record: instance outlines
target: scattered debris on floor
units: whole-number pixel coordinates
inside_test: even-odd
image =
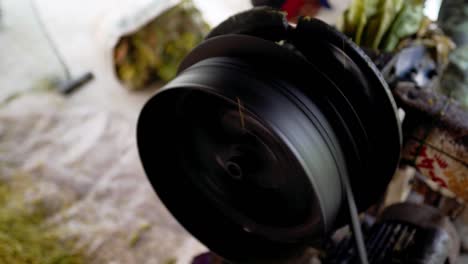
[[[42,200],[36,200],[34,196],[30,198],[34,179],[25,175],[19,175],[0,183],[0,260],[2,263],[21,264],[52,264],[56,263],[67,264],[81,264],[86,263],[84,255],[76,249],[71,241],[65,241],[59,236],[59,231],[46,225],[47,213],[46,205],[42,204]]]
[[[12,214],[13,219],[2,219],[2,212],[7,208],[0,209],[0,233],[2,232],[2,221],[22,220],[16,224],[19,230],[24,227],[24,232],[36,232],[39,238],[46,238],[39,227],[54,231],[60,241],[73,241],[72,249],[78,249],[86,259],[86,263],[96,264],[117,262],[129,264],[152,263],[163,263],[177,256],[177,263],[189,263],[193,256],[203,251],[204,247],[181,228],[179,224],[172,218],[154,193],[141,167],[135,141],[134,124],[121,115],[102,111],[89,106],[68,106],[64,97],[56,93],[33,93],[20,96],[1,108],[0,115],[0,182],[14,183],[15,197],[29,201],[28,206],[38,206],[41,218],[25,218],[20,214]],[[44,245],[65,256],[69,248],[54,248],[56,239],[37,244],[39,252]],[[22,182],[12,180],[17,174],[28,175],[27,188],[17,186]],[[9,196],[7,185],[0,185],[0,195]],[[29,226],[37,222],[41,223],[37,228]],[[72,250],[70,260],[75,259]],[[0,247],[3,239],[0,234]],[[25,239],[24,243],[34,242]]]

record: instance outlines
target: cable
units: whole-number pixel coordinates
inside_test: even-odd
[[[46,29],[45,25],[42,19],[41,18],[40,14],[34,0],[30,0],[31,7],[36,18],[36,20],[39,25],[44,36],[47,40],[53,51],[59,62],[63,68],[65,75],[66,80],[69,81],[71,80],[71,74],[69,69],[63,57],[55,43],[52,39],[49,33]]]
[[[369,264],[366,248],[360,222],[357,208],[352,190],[348,177],[345,174],[342,178],[346,194],[346,198],[348,205],[350,215],[351,223],[351,228],[353,236],[355,240],[356,247],[361,264]]]

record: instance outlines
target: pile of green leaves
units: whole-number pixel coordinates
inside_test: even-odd
[[[423,12],[424,4],[424,0],[354,0],[349,8],[343,14],[341,21],[338,26],[340,30],[353,39],[358,45],[369,48],[390,52],[395,50],[401,40],[417,32],[424,17]]]
[[[11,184],[0,183],[0,263],[19,264],[80,264],[85,263],[84,258],[79,254],[73,253],[70,247],[58,238],[57,234],[50,230],[43,228],[45,217],[41,210],[28,208],[25,203],[24,196],[24,192],[20,191]]]
[[[114,58],[117,74],[120,80],[129,88],[133,90],[141,89],[156,81],[161,80],[166,82],[172,79],[176,75],[178,67],[183,58],[197,45],[201,42],[209,30],[209,26],[204,22],[199,11],[194,6],[190,0],[183,0],[182,2],[162,14],[153,20],[136,32],[121,39],[117,45],[114,52]]]

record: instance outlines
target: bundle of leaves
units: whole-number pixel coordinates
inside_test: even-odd
[[[183,0],[182,2],[160,15],[136,32],[120,39],[114,51],[114,60],[118,77],[129,89],[136,90],[142,89],[159,80],[166,82],[172,79],[176,75],[178,67],[183,58],[197,45],[202,41],[204,37],[209,31],[209,27],[202,18],[200,13],[190,0]]]
[[[343,32],[350,37],[359,45],[368,48],[390,52],[394,51],[401,40],[416,33],[420,27],[424,17],[423,11],[424,7],[424,0],[354,0],[349,8],[344,12],[338,27]]]

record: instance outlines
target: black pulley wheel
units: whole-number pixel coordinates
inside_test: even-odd
[[[290,28],[281,44],[262,38],[240,34],[217,34],[200,45],[182,63],[179,75],[154,96],[145,106],[140,115],[137,133],[139,152],[146,173],[157,194],[173,215],[186,229],[214,252],[229,260],[240,261],[268,260],[291,256],[308,246],[317,244],[338,225],[344,223],[341,212],[345,209],[343,179],[350,179],[357,198],[358,209],[364,210],[379,198],[396,168],[399,157],[401,134],[393,100],[386,86],[373,66],[359,50],[334,30],[318,21],[309,20],[295,29]],[[319,37],[313,45],[321,50],[307,49],[309,37]]]

